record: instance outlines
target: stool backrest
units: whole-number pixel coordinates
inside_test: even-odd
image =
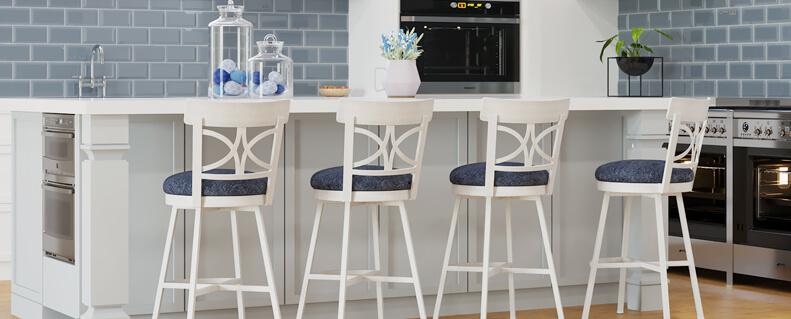
[[[669,141],[668,145],[662,182],[664,191],[668,191],[671,185],[672,169],[677,168],[683,169],[686,168],[692,169],[694,174],[698,165],[700,155],[708,116],[708,107],[713,104],[712,99],[676,98],[671,98],[669,104],[668,111],[666,117],[670,124]],[[677,149],[678,141],[680,136],[687,136],[691,141],[684,151],[677,153]],[[690,158],[682,162],[685,158]]]
[[[409,196],[414,199],[417,193],[428,125],[433,115],[433,100],[411,99],[370,100],[360,99],[345,99],[341,103],[337,116],[337,121],[344,124],[343,192],[345,197],[350,201],[352,194],[352,176],[382,176],[411,174],[413,178]],[[377,150],[360,161],[354,161],[354,139],[356,133],[366,136],[378,144]],[[401,144],[410,137],[416,135],[417,141],[415,151],[411,154],[403,150]],[[384,127],[384,136],[380,138],[377,133],[357,125],[376,126]],[[365,165],[377,165],[380,159],[384,170],[365,170],[356,168]],[[401,126],[413,126],[399,135],[395,129]],[[397,167],[401,163],[406,167]]]
[[[189,106],[184,118],[185,124],[192,126],[192,195],[198,205],[202,196],[202,180],[243,180],[267,178],[266,205],[271,205],[276,181],[281,149],[284,125],[289,119],[290,100],[255,101],[251,100],[237,100],[235,101],[201,101]],[[216,139],[228,147],[228,152],[215,162],[204,165],[203,150],[205,136]],[[268,161],[263,160],[256,155],[253,150],[256,144],[272,137],[272,145]],[[206,173],[211,170],[232,165],[235,174],[218,174]],[[235,129],[233,140],[219,132],[219,129]],[[248,129],[266,129],[255,136],[248,136]]]
[[[487,122],[487,138],[485,187],[493,194],[495,171],[508,172],[522,172],[547,171],[549,175],[547,190],[548,194],[552,193],[555,178],[559,161],[560,150],[565,124],[569,110],[569,99],[539,100],[503,99],[485,98],[480,116],[481,120]],[[498,132],[504,132],[518,140],[519,145],[517,149],[502,157],[497,158],[497,138]],[[523,166],[505,166],[499,164],[519,158]],[[502,124],[523,125],[525,129],[523,134],[509,126]]]

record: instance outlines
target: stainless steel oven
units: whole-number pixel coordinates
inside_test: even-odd
[[[744,110],[735,112],[737,134],[734,138],[734,181],[735,188],[734,206],[734,269],[736,273],[791,281],[791,180],[791,110],[783,109],[773,110]]]
[[[70,263],[75,263],[75,205],[74,164],[75,142],[74,116],[63,114],[44,114],[43,133],[43,173],[44,178],[42,182],[43,196],[43,249],[46,256]]]
[[[456,1],[434,0],[401,0],[401,27],[414,30],[424,34],[421,44],[425,51],[417,61],[418,70],[422,81],[419,93],[429,94],[454,93],[519,93],[520,64],[519,45],[520,32],[519,15],[519,1]]]

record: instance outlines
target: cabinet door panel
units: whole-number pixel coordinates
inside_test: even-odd
[[[343,158],[343,126],[335,121],[334,115],[293,115],[287,126],[285,189],[286,197],[286,267],[289,271],[286,276],[286,303],[297,304],[303,279],[317,202],[310,184],[310,178],[318,170],[341,165]],[[338,203],[332,203],[325,206],[312,272],[338,271],[340,267],[343,205]],[[372,250],[371,240],[373,231],[368,207],[358,206],[352,209],[350,228],[349,269],[373,269],[373,260],[369,257]],[[311,281],[307,302],[335,301],[338,297],[338,281]],[[366,137],[356,133],[355,142],[355,153],[358,160],[375,151],[376,144],[372,142]],[[375,298],[375,290],[369,285],[354,285],[347,289],[347,300]],[[369,128],[375,132],[377,128]]]
[[[14,231],[13,258],[14,267],[13,280],[14,285],[21,287],[33,294],[40,295],[42,288],[42,192],[41,186],[42,176],[42,165],[40,160],[42,155],[42,137],[41,132],[42,118],[40,113],[15,113],[13,121],[14,135],[13,155],[14,159],[14,192],[13,227]],[[29,296],[32,298],[41,296]]]
[[[554,254],[560,285],[581,285],[587,283],[602,201],[603,193],[597,190],[594,172],[598,166],[608,162],[622,159],[622,118],[613,112],[571,112],[566,125],[557,183],[553,197]],[[619,256],[622,231],[622,207],[620,198],[613,198],[610,203],[602,256]],[[599,272],[597,283],[618,281],[618,271],[604,270]]]
[[[454,198],[451,185],[448,180],[449,173],[454,168],[467,162],[467,113],[436,113],[429,127],[417,199],[406,203],[422,287],[425,295],[436,294],[441,273],[454,202]],[[398,207],[381,208],[382,231],[383,263],[390,275],[409,276],[410,270],[401,220]],[[451,263],[467,262],[467,207],[462,204],[451,256]],[[463,273],[449,273],[445,289],[445,293],[466,292],[467,286],[467,276]],[[386,296],[414,296],[414,287],[406,284],[387,284]],[[413,150],[416,144],[415,138],[403,142],[402,149]]]
[[[181,116],[130,116],[130,149],[127,156],[129,163],[130,192],[129,196],[130,228],[130,299],[126,309],[131,314],[150,314],[152,310],[171,210],[165,203],[162,183],[167,176],[183,171],[184,159],[184,131]],[[184,272],[184,242],[183,215],[179,216],[174,244],[174,249],[169,266],[169,275],[167,280],[182,279]],[[183,291],[167,289],[162,303],[164,312],[174,312],[183,311]]]

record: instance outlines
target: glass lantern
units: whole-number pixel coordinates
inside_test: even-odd
[[[210,69],[209,96],[215,98],[238,97],[246,97],[248,93],[246,62],[250,56],[253,24],[242,17],[244,6],[235,5],[233,0],[229,0],[227,5],[218,6],[220,17],[209,24],[210,32]]]
[[[284,42],[277,40],[276,36],[272,34],[268,34],[263,41],[257,42],[259,53],[248,61],[247,68],[249,72],[248,86],[250,89],[250,97],[257,98],[274,98],[289,97],[293,96],[293,60],[282,53]]]

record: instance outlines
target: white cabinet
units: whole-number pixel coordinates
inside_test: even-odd
[[[13,119],[14,137],[14,145],[13,154],[15,170],[13,200],[15,204],[13,220],[13,262],[14,266],[13,281],[13,293],[36,303],[41,303],[42,281],[42,191],[41,187],[42,173],[41,163],[42,149],[42,136],[41,132],[42,120],[41,113],[15,113]],[[12,313],[17,313],[17,309],[12,309]]]
[[[12,138],[11,115],[7,113],[0,113],[0,280],[9,280],[11,275],[12,262],[12,218],[11,214],[12,210],[12,154],[11,150],[12,146]]]

